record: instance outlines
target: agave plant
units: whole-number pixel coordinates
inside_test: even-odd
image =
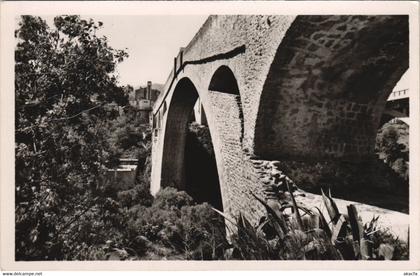
[[[240,259],[263,260],[275,259],[286,260],[296,260],[303,259],[320,260],[324,259],[333,260],[367,260],[384,259],[389,260],[394,258],[394,243],[401,247],[401,242],[391,239],[393,244],[385,242],[378,235],[381,231],[377,224],[379,216],[374,217],[367,223],[363,224],[355,206],[351,204],[347,206],[347,214],[341,214],[329,191],[327,196],[321,189],[322,198],[329,217],[328,221],[319,208],[308,208],[297,202],[295,197],[304,195],[289,178],[283,177],[269,192],[268,200],[263,199],[256,195],[252,194],[266,209],[267,214],[261,218],[258,225],[254,227],[241,212],[235,222],[226,217],[236,229],[231,237],[231,247],[227,252],[227,259]]]
[[[269,204],[256,195],[252,195],[267,209],[267,216],[261,219],[258,229],[261,229],[265,237],[273,247],[272,251],[276,252],[275,259],[311,259],[315,260],[324,259],[340,259],[340,256],[329,239],[330,231],[324,217],[313,211],[297,203],[293,192],[291,188],[287,190],[290,200],[288,203],[284,201],[280,204],[277,210],[275,204]]]
[[[389,243],[383,243],[375,244],[373,239],[377,238],[376,234],[379,234],[384,231],[378,228],[378,223],[379,216],[374,217],[367,223],[363,224],[362,220],[358,215],[356,207],[352,204],[347,206],[347,215],[340,214],[329,190],[329,195],[327,195],[321,190],[323,201],[331,220],[331,240],[344,259],[349,260],[371,260],[380,259],[391,260],[394,256],[394,246]],[[320,216],[323,216],[321,212],[319,212]]]

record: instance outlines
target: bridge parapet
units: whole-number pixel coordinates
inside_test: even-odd
[[[188,44],[186,47],[181,47],[178,53],[177,57],[174,58],[174,65],[164,85],[163,90],[156,102],[154,106],[153,113],[154,117],[158,113],[160,109],[163,105],[162,103],[166,98],[168,93],[169,93],[173,83],[178,74],[178,70],[180,70],[183,66],[185,59],[184,57],[188,54],[189,50],[194,47],[195,44],[203,34],[204,35],[205,31],[208,27],[210,17],[209,17],[194,36],[192,40]]]

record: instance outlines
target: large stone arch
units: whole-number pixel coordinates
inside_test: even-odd
[[[198,93],[193,83],[187,78],[182,78],[177,84],[174,91],[168,111],[164,135],[162,160],[161,185],[163,187],[171,186],[180,189],[185,189],[185,183],[184,152],[186,137],[186,130],[187,124],[190,118],[191,111],[198,97]]]
[[[194,106],[199,97],[199,93],[195,86],[189,78],[185,77],[178,81],[174,89],[172,97],[167,111],[163,144],[161,171],[161,181],[160,185],[162,188],[168,186],[175,187],[180,190],[185,190],[198,201],[207,201],[210,203],[216,203],[215,207],[223,210],[221,185],[223,185],[220,169],[220,165],[216,165],[216,160],[214,160],[214,170],[218,179],[217,183],[208,183],[203,180],[205,184],[217,185],[217,187],[209,187],[217,189],[211,189],[202,185],[199,190],[203,189],[208,192],[217,193],[218,198],[213,198],[209,200],[205,200],[207,195],[201,196],[197,193],[197,187],[191,187],[188,185],[198,185],[201,183],[188,183],[187,179],[192,179],[187,174],[186,163],[193,164],[190,160],[186,160],[193,155],[186,155],[186,145],[187,139],[191,139],[191,137],[187,137],[188,127],[193,111]],[[217,143],[213,143],[215,159],[219,158],[219,151]],[[213,126],[208,129],[212,142],[214,135],[212,130]],[[203,105],[203,111],[205,108],[203,103]]]
[[[408,68],[408,16],[298,16],[288,30],[278,48],[266,79],[260,100],[254,136],[254,154],[267,159],[321,160],[328,159],[353,160],[362,160],[373,152],[376,132],[388,97],[397,82]]]

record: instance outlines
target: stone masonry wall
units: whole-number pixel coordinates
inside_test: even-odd
[[[309,160],[308,159],[338,158],[342,160],[362,160],[373,153],[374,141],[379,122],[386,100],[396,83],[408,67],[408,16],[299,16],[292,24],[278,49],[263,89],[255,135],[255,154],[268,158]]]

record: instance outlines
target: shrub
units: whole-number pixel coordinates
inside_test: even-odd
[[[405,146],[402,144],[398,143],[398,138],[399,136],[397,131],[394,127],[390,126],[383,131],[382,134],[378,140],[378,145],[379,149],[383,152],[385,159],[386,163],[391,164],[396,160],[401,157],[403,157],[403,153],[401,153],[405,150]]]
[[[208,203],[204,203],[193,206],[184,206],[181,210],[181,217],[178,228],[180,233],[183,238],[184,250],[187,259],[215,260],[223,258],[223,252],[227,246],[225,226],[223,219],[217,215],[217,214]]]
[[[395,160],[392,165],[392,169],[402,178],[407,181],[409,176],[408,164],[403,158],[399,158]]]
[[[152,206],[148,207],[136,205],[129,209],[129,218],[127,229],[127,240],[132,240],[131,245],[135,251],[144,256],[147,252],[146,251],[151,250],[155,256],[161,254],[166,258],[176,256],[185,259],[219,259],[223,257],[223,251],[226,244],[224,222],[222,218],[215,213],[208,204],[195,204],[190,196],[184,192],[168,187],[159,192],[153,202]],[[166,248],[166,250],[157,250],[156,247],[159,249]],[[145,245],[148,249],[144,250]]]
[[[169,187],[166,188],[161,190],[156,194],[156,197],[153,203],[153,207],[160,209],[174,209],[172,208],[178,209],[182,208],[184,206],[188,206],[193,204],[193,200],[186,192],[182,191],[177,191],[175,188]]]
[[[326,195],[322,192],[323,201],[330,218],[329,224],[319,209],[311,210],[297,203],[294,194],[295,188],[290,179],[284,177],[280,183],[272,186],[271,193],[276,196],[277,200],[273,198],[266,202],[254,194],[254,197],[267,209],[267,215],[261,219],[259,224],[256,228],[240,213],[235,223],[237,230],[231,238],[232,242],[232,249],[227,252],[227,259],[264,260],[278,259],[293,260],[355,260],[408,259],[408,245],[396,239],[392,235],[377,227],[378,216],[364,225],[361,220],[354,205],[347,205],[348,213],[344,215],[340,213],[331,195]]]
[[[133,206],[138,204],[146,206],[151,206],[151,205],[153,201],[153,197],[150,193],[149,189],[142,184],[137,184],[134,188],[127,190],[118,192],[117,194],[117,198],[122,208],[123,207],[130,208]]]

